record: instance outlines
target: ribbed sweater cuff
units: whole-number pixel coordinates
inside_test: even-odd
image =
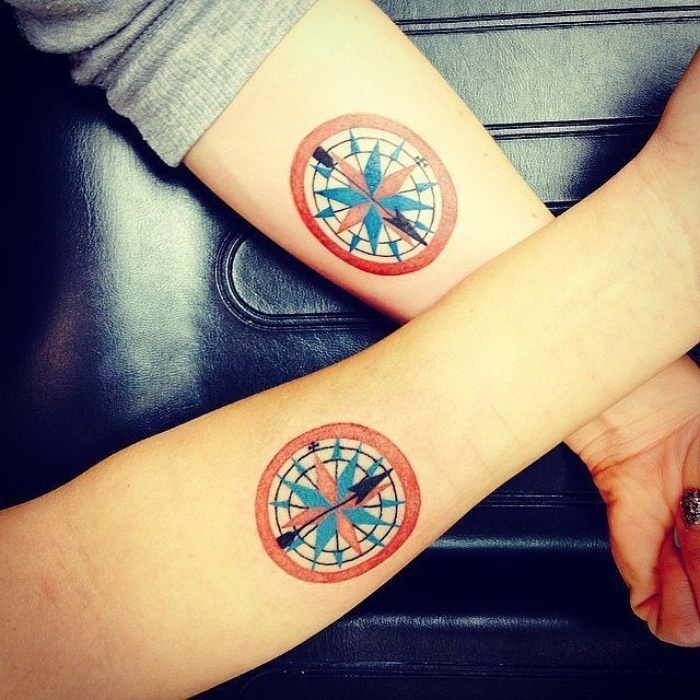
[[[149,144],[166,163],[172,166],[178,165],[191,147],[218,116],[278,43],[313,4],[315,0],[282,0],[243,2],[227,0],[157,0],[148,5],[127,31],[128,44],[115,53],[114,46],[126,42],[118,33],[101,44],[78,55],[74,63],[73,76],[81,84],[100,84],[106,89],[108,102],[114,110],[132,121]],[[141,25],[141,32],[134,39],[133,24]]]

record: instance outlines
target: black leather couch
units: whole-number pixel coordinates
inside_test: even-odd
[[[3,60],[2,256],[4,351],[0,392],[3,457],[0,473],[0,506],[10,506],[54,488],[121,447],[222,405],[344,358],[389,333],[393,325],[302,267],[217,200],[186,171],[162,166],[130,125],[109,112],[100,93],[71,86],[65,59],[38,55],[19,40],[8,9],[0,9],[0,50]],[[561,446],[482,503],[389,584],[334,625],[283,657],[200,697],[214,699],[333,698],[605,699],[633,697],[645,691],[686,694],[700,684],[700,651],[676,648],[658,642],[630,612],[625,588],[609,556],[604,509],[580,461]],[[641,147],[700,37],[700,3],[665,0],[557,0],[384,0],[380,3],[430,58],[488,126],[517,167],[557,214],[600,185]]]

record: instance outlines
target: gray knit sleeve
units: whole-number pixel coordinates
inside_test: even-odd
[[[67,0],[7,0],[14,6],[20,27],[29,41],[43,51],[72,54],[73,77],[79,84],[100,86],[105,89],[111,108],[134,122],[144,138],[166,163],[176,166],[194,143],[222,111],[275,46],[316,0]]]

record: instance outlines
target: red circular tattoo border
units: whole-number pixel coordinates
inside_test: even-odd
[[[337,423],[320,426],[296,437],[279,450],[264,472],[258,486],[256,498],[256,520],[258,532],[265,550],[275,563],[292,576],[308,582],[329,583],[344,581],[360,575],[376,567],[397,551],[414,530],[420,509],[420,492],[417,480],[408,460],[393,442],[378,432],[364,426],[352,423]],[[313,442],[329,438],[335,438],[355,440],[374,448],[386,459],[397,474],[405,494],[404,518],[392,540],[377,554],[349,569],[336,572],[321,572],[308,570],[292,561],[277,543],[275,534],[271,530],[269,520],[269,496],[273,480],[281,468],[293,454]]]
[[[291,171],[290,182],[293,198],[298,211],[306,226],[319,241],[336,256],[355,267],[373,274],[398,275],[417,271],[432,262],[444,248],[455,226],[457,215],[457,199],[454,186],[445,166],[435,152],[423,139],[410,129],[388,118],[372,114],[359,113],[341,116],[326,122],[315,129],[303,139],[295,154]],[[376,128],[394,133],[414,146],[427,161],[437,177],[442,197],[442,208],[440,224],[426,250],[405,261],[393,263],[379,263],[357,257],[338,244],[321,228],[310,209],[304,191],[304,172],[317,146],[326,139],[341,130],[361,127]]]

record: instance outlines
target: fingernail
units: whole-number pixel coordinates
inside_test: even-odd
[[[683,519],[686,526],[690,528],[700,527],[700,489],[691,489],[684,492],[680,502]]]

